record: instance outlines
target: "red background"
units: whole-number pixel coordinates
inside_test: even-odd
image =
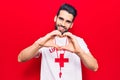
[[[119,74],[120,70],[120,50],[120,46],[119,48],[120,42],[120,34],[119,36],[120,28],[119,30],[120,24],[120,1],[118,0],[65,0],[41,0],[1,0],[0,3],[0,80],[39,80],[40,76],[39,77],[40,71],[40,59],[33,59],[27,62],[23,63],[18,63],[17,60],[17,56],[22,49],[30,45],[36,40],[40,37],[43,36],[54,29],[54,24],[53,19],[60,5],[64,2],[70,3],[71,4],[76,7],[78,11],[78,15],[76,19],[73,27],[70,31],[76,35],[83,37],[88,45],[89,48],[92,53],[96,58],[97,59],[99,64],[99,68],[97,72],[93,72],[87,69],[83,66],[83,80],[120,80]]]

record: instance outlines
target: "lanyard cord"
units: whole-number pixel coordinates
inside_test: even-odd
[[[59,64],[59,67],[60,67],[59,78],[61,78],[62,75],[62,71],[61,71],[61,65]],[[57,53],[57,59],[59,56],[58,56],[59,54],[58,54],[58,49],[56,49],[56,53]],[[64,52],[62,54],[64,55],[65,54],[65,49],[63,49]],[[67,38],[66,39],[65,45],[67,45]],[[56,39],[55,39],[55,44],[56,44]],[[61,52],[60,52],[60,55],[61,55]],[[60,50],[61,51],[61,50]]]

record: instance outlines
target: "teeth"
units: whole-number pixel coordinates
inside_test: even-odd
[[[61,30],[65,29],[64,28],[60,26],[59,29]]]

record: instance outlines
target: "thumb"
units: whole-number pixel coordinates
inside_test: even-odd
[[[63,46],[60,48],[68,51],[73,52],[74,52],[74,48],[73,48],[69,46]]]
[[[55,44],[52,44],[52,47],[54,47],[58,49],[61,49],[61,47]]]

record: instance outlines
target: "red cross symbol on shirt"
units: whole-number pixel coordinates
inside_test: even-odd
[[[69,62],[69,59],[68,58],[64,58],[64,54],[60,54],[60,58],[55,58],[55,62],[58,62],[60,66],[60,67],[64,67],[64,62]]]

